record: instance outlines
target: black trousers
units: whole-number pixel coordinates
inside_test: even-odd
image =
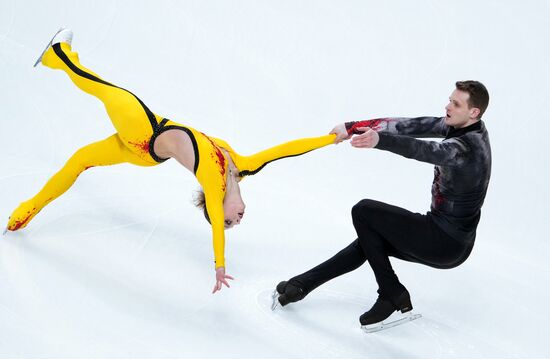
[[[357,233],[358,238],[331,258],[306,272],[290,279],[289,282],[302,287],[307,294],[327,281],[356,269],[368,261],[374,273],[379,288],[378,292],[381,297],[392,299],[402,293],[405,289],[394,272],[390,262],[389,256],[442,269],[456,267],[466,260],[472,249],[474,243],[468,243],[451,238],[434,223],[429,213],[425,215],[414,213],[398,207],[371,200],[362,200],[352,208],[353,223]]]

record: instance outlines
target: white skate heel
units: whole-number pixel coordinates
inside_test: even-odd
[[[38,59],[36,61],[33,67],[36,67],[41,61],[46,51],[52,46],[57,43],[65,42],[71,45],[73,36],[73,34],[72,30],[61,27],[54,35],[46,47],[42,52]]]

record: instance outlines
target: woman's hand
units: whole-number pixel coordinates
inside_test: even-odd
[[[341,142],[350,138],[346,129],[346,127],[344,123],[342,123],[333,128],[329,133],[330,134],[335,134],[337,135],[334,141],[335,145]]]
[[[222,284],[223,284],[229,288],[230,288],[229,283],[228,285],[227,279],[233,280],[234,279],[232,276],[228,275],[225,274],[225,267],[220,267],[216,269],[216,283],[213,290],[213,294],[222,289]]]
[[[379,141],[379,136],[377,132],[368,127],[361,127],[356,130],[363,131],[365,132],[361,134],[354,136],[351,141],[351,146],[358,148],[375,148]]]

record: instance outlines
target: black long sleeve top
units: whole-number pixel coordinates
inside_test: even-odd
[[[387,118],[345,123],[349,134],[360,134],[359,127],[369,127],[378,132],[380,140],[376,148],[435,165],[431,192],[432,196],[430,210],[428,214],[441,229],[457,240],[471,242],[475,239],[476,229],[480,219],[481,209],[486,195],[491,173],[491,151],[488,133],[482,120],[463,128],[456,128],[446,125],[444,117],[418,117],[416,118]],[[426,141],[418,138],[443,138],[443,141]]]

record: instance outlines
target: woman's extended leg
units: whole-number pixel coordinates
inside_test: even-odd
[[[102,101],[113,124],[122,142],[133,152],[148,161],[155,162],[149,155],[149,142],[152,135],[157,128],[161,118],[153,113],[140,99],[130,92],[104,80],[95,73],[80,64],[78,53],[72,51],[70,43],[63,42],[55,44],[46,51],[42,59],[42,64],[53,69],[59,69],[65,72],[76,86],[85,92],[94,96]]]
[[[122,142],[116,133],[104,140],[90,144],[76,151],[63,167],[61,170],[57,172],[35,196],[27,201],[21,203],[18,207],[12,214],[9,220],[7,229],[13,231],[24,228],[37,213],[49,203],[61,195],[70,188],[81,173],[91,167],[98,166],[106,166],[126,162],[144,166],[150,165],[131,152]]]

